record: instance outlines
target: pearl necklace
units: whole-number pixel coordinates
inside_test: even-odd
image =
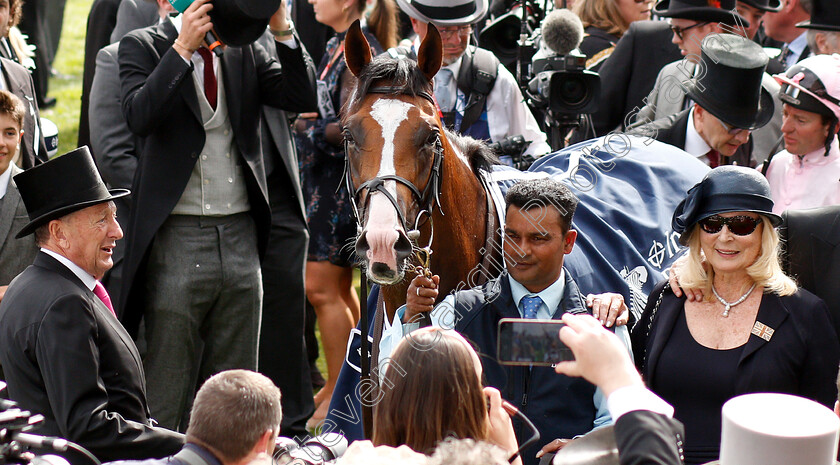
[[[712,283],[712,290],[714,295],[720,303],[724,305],[725,308],[722,314],[723,317],[728,317],[731,308],[743,302],[752,292],[755,288],[757,283],[753,283],[753,284],[745,294],[743,294],[740,298],[733,302],[728,302],[719,295]]]

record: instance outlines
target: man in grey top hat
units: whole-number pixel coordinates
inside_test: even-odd
[[[176,452],[184,441],[180,434],[154,426],[146,403],[145,378],[139,354],[131,338],[117,319],[109,297],[99,280],[113,264],[112,256],[116,241],[122,237],[113,200],[128,195],[127,189],[108,190],[97,171],[89,151],[84,147],[18,174],[14,179],[31,221],[17,233],[17,237],[33,234],[40,250],[32,265],[11,282],[0,306],[0,356],[10,397],[24,409],[45,416],[38,433],[66,438],[85,447],[101,460],[159,457]]]
[[[494,142],[499,142],[511,136],[521,135],[531,143],[524,154],[539,156],[551,151],[545,136],[525,103],[514,77],[490,51],[469,45],[473,29],[472,25],[485,17],[488,8],[486,0],[397,0],[398,5],[411,19],[412,27],[417,35],[412,46],[411,54],[415,54],[421,40],[425,37],[428,23],[433,23],[439,30],[443,43],[443,66],[435,77],[435,96],[447,126],[462,134]]]

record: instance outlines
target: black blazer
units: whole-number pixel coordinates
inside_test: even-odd
[[[689,108],[674,115],[654,121],[631,130],[630,133],[654,138],[659,141],[676,147],[685,150],[686,142],[686,134],[690,112]],[[740,166],[754,166],[751,156],[752,150],[752,134],[747,143],[740,146],[731,157],[722,157],[721,164],[736,164]]]
[[[619,461],[621,465],[682,465],[684,427],[679,421],[654,412],[643,410],[639,410],[626,413],[617,420],[614,425],[615,437],[619,452]]]
[[[828,308],[830,317],[837,334],[840,335],[840,287],[837,283],[840,276],[840,206],[828,206],[813,209],[785,211],[782,215],[783,223],[779,230],[785,249],[783,262],[786,273],[794,277],[801,286],[824,300]]]
[[[143,308],[142,284],[144,260],[155,234],[177,203],[189,179],[198,156],[204,146],[205,138],[195,86],[192,77],[192,64],[187,62],[171,47],[178,33],[170,21],[131,32],[120,42],[119,55],[122,109],[129,128],[141,138],[138,166],[133,185],[132,214],[126,236],[125,285],[120,298],[121,319],[132,334],[136,334]],[[260,252],[264,250],[270,225],[270,214],[260,135],[261,104],[269,105],[294,112],[317,111],[317,101],[307,71],[301,48],[292,49],[277,43],[276,49],[280,62],[271,59],[262,47],[255,43],[241,48],[227,47],[221,61],[221,72],[227,94],[228,109],[235,140],[245,163],[244,171],[251,209],[257,227]]]
[[[671,42],[672,33],[668,23],[664,21],[636,21],[631,24],[629,28],[617,43],[613,52],[600,68],[598,73],[601,77],[601,93],[598,110],[592,116],[594,127],[598,136],[605,135],[617,127],[625,128],[625,117],[632,112],[636,112],[644,106],[644,100],[653,88],[660,70],[667,64],[682,58],[679,48]]]
[[[735,383],[736,395],[757,392],[772,392],[792,394],[808,398],[832,408],[837,398],[836,378],[840,359],[840,344],[830,322],[825,304],[818,298],[806,290],[800,288],[795,294],[783,297],[772,294],[763,294],[756,320],[775,330],[769,341],[751,334],[740,356]],[[655,304],[668,281],[664,281],[654,288],[640,320],[633,328],[631,338],[635,361],[646,380],[652,380],[661,354],[672,332],[679,314],[684,311],[685,296],[678,298],[667,288],[648,335],[646,331]]]
[[[0,306],[0,358],[8,385],[8,394],[25,409],[44,415],[45,420],[36,433],[63,437],[88,449],[102,461],[162,457],[177,452],[183,443],[183,436],[171,431],[151,426],[145,391],[145,379],[141,359],[131,337],[105,306],[69,269],[47,254],[39,252],[33,264],[12,282]]]

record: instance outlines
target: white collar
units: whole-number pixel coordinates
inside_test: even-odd
[[[0,176],[0,199],[4,198],[7,191],[8,186],[11,182],[12,162],[10,164],[6,170]]]
[[[54,258],[66,267],[77,276],[88,289],[92,292],[96,284],[96,279],[69,259],[60,254],[42,247],[40,250]]]
[[[553,316],[555,311],[559,306],[564,294],[565,286],[565,269],[561,269],[561,273],[556,281],[546,288],[538,293],[534,293],[530,291],[508,274],[511,290],[511,296],[517,308],[519,307],[519,303],[524,296],[539,296],[543,302],[547,307],[549,314]]]
[[[694,114],[695,108],[692,107],[688,115],[688,122],[686,130],[686,138],[684,151],[698,158],[705,157],[708,152],[712,149],[701,136],[694,125]]]

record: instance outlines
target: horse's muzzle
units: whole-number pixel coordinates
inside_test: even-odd
[[[368,278],[375,283],[382,285],[392,285],[401,281],[404,276],[405,261],[412,252],[412,244],[403,230],[397,229],[395,238],[389,233],[386,238],[376,233],[369,243],[367,230],[362,231],[356,242],[356,253],[366,265]]]

